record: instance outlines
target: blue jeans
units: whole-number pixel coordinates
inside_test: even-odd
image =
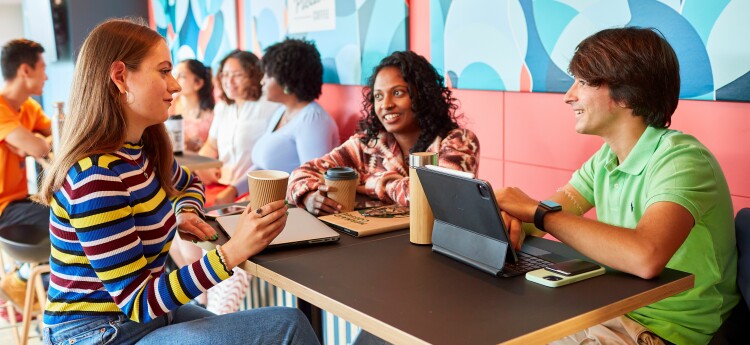
[[[70,321],[44,328],[43,333],[43,344],[67,345],[74,344],[78,345],[99,344],[115,345],[134,344],[155,344],[159,345],[176,344],[319,344],[318,340],[305,316],[298,309],[279,307],[262,308],[221,315],[215,315],[205,309],[192,305],[184,305],[173,311],[144,324],[128,320],[124,315],[108,317],[92,317]]]

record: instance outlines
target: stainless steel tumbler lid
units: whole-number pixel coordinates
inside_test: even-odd
[[[409,155],[409,167],[417,167],[429,165],[438,165],[438,154],[435,152],[414,152]]]

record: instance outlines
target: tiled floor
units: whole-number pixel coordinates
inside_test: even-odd
[[[11,328],[5,328],[10,325],[4,320],[0,318],[0,344],[7,345],[11,345],[15,344],[15,338],[13,334],[14,330]],[[31,345],[41,345],[42,341],[35,330],[36,325],[32,323],[30,331],[30,338],[28,344]],[[20,323],[19,328],[20,330]]]
[[[14,333],[15,331],[9,324],[6,320],[0,317],[0,344],[5,345],[12,345],[16,344],[15,339]],[[40,337],[36,330],[36,321],[31,324],[30,333],[30,338],[28,344],[31,345],[38,345],[43,344]],[[0,262],[5,263],[13,263],[13,260],[6,256],[4,252],[0,251],[0,255],[2,255]],[[20,335],[21,324],[19,322],[18,326]],[[0,270],[4,269],[0,265]],[[10,270],[10,267],[4,268]]]

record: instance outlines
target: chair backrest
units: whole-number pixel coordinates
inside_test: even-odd
[[[750,309],[750,208],[742,208],[737,214],[735,220],[736,239],[738,251],[738,270],[737,283],[743,298]]]

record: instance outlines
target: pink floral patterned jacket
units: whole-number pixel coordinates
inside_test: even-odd
[[[324,156],[305,163],[292,172],[287,192],[287,201],[303,207],[303,198],[308,192],[317,190],[320,185],[324,184],[323,175],[328,168],[345,166],[354,168],[359,176],[358,193],[389,203],[397,203],[404,206],[409,206],[409,174],[408,165],[394,136],[384,131],[366,144],[361,141],[365,134],[361,132],[355,133],[347,141]],[[479,165],[479,140],[471,130],[459,128],[449,132],[444,139],[438,136],[428,148],[428,152],[438,152],[439,156],[438,166],[469,172],[476,173]]]

